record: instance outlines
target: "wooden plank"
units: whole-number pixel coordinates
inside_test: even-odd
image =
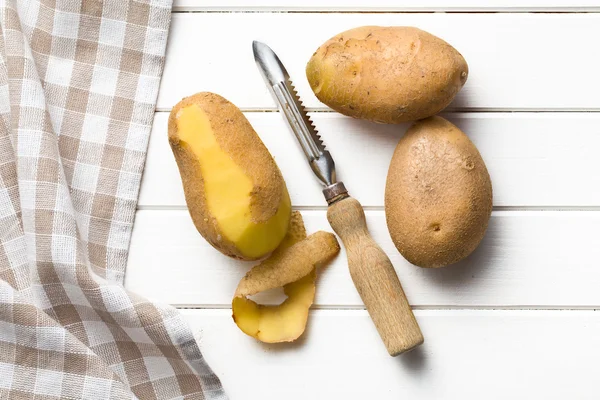
[[[600,159],[595,152],[600,146],[600,137],[597,133],[600,125],[600,113],[469,113],[447,115],[450,119],[468,134],[479,149],[488,167],[494,187],[494,205],[503,207],[560,206],[573,207],[594,206],[600,204],[600,175],[592,172],[600,170]],[[404,124],[399,126],[374,124],[356,120],[333,113],[314,113],[313,118],[335,159],[339,175],[354,196],[366,206],[382,206],[387,169],[396,144],[408,125]],[[325,205],[320,186],[308,166],[293,136],[279,113],[245,113],[276,159],[285,178],[294,204],[301,207]],[[156,113],[139,203],[140,207],[186,206],[178,171],[166,138],[168,113]]]
[[[274,109],[274,104],[255,66],[251,49],[252,39],[265,41],[278,53],[287,67],[308,107],[323,109],[309,88],[304,75],[304,67],[316,48],[331,36],[350,28],[363,25],[414,25],[442,37],[463,53],[470,66],[470,78],[451,108],[465,110],[543,110],[564,109],[600,110],[597,95],[600,90],[600,49],[593,40],[600,35],[600,14],[514,14],[374,13],[370,14],[360,13],[181,13],[173,15],[165,68],[157,107],[161,110],[168,110],[183,97],[199,91],[214,91],[226,97],[243,109]]]
[[[393,246],[387,230],[383,211],[368,210],[367,219],[372,235],[390,257],[398,273],[411,304],[418,307],[566,307],[600,307],[600,269],[596,263],[600,258],[596,227],[600,225],[600,212],[506,211],[494,212],[485,238],[474,254],[459,264],[446,268],[434,270],[418,268],[407,263]],[[207,307],[229,306],[231,298],[240,279],[254,263],[242,262],[227,258],[215,250],[198,234],[186,210],[138,210],[132,239],[126,278],[126,288],[157,301],[174,304]],[[362,303],[350,279],[343,250],[335,261],[321,271],[316,302],[318,307],[340,307],[363,308]],[[325,211],[303,211],[308,233],[323,230],[332,231],[326,220]],[[274,303],[280,300],[276,293],[263,297],[263,301]]]
[[[488,0],[483,2],[479,0],[406,0],[401,2],[394,0],[374,0],[370,1],[358,0],[269,0],[254,1],[251,5],[245,0],[215,0],[211,1],[195,0],[174,0],[173,7],[175,11],[193,12],[220,11],[255,11],[259,12],[276,11],[310,11],[329,12],[342,11],[383,12],[402,11],[407,12],[422,11],[499,12],[556,11],[560,12],[571,11],[579,12],[586,11],[597,11],[600,7],[598,2],[593,0],[579,0],[575,1],[563,0],[527,0],[523,1],[509,0]]]
[[[416,315],[425,335],[425,345],[411,352],[393,359],[387,355],[365,311],[320,310],[312,313],[306,338],[297,344],[281,345],[267,345],[259,343],[241,333],[230,318],[230,310],[180,310],[199,336],[202,351],[207,361],[219,377],[231,400],[276,399],[298,400],[305,399],[395,399],[502,400],[511,398],[556,400],[571,399],[597,399],[600,395],[597,377],[600,354],[600,314],[592,311],[417,311]]]

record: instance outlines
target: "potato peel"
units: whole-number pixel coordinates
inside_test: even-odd
[[[339,251],[339,245],[335,236],[330,233],[319,231],[307,237],[300,213],[294,212],[291,219],[289,231],[279,247],[271,256],[249,271],[239,284],[232,302],[233,319],[241,330],[248,335],[267,343],[290,342],[301,336],[307,323],[308,311],[314,300],[315,293],[316,267],[330,261]],[[275,306],[258,304],[247,297],[264,291],[282,286],[287,299],[281,304]]]
[[[310,273],[316,265],[327,261],[338,253],[339,247],[337,240],[333,234],[327,232],[319,231],[309,236],[305,239],[287,248],[279,254],[265,260],[247,273],[245,277],[241,280],[235,293],[235,297],[244,297],[253,295],[266,290],[277,288],[296,281]]]

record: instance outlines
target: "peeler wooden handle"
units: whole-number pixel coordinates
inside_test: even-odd
[[[395,356],[412,349],[423,343],[424,339],[418,324],[408,302],[392,263],[388,257],[372,238],[367,227],[364,211],[360,203],[352,197],[343,197],[329,204],[327,215],[329,223],[341,239],[346,249],[351,277],[390,355]]]

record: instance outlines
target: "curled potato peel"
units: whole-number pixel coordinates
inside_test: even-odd
[[[339,251],[339,245],[334,235],[330,233],[319,231],[307,237],[300,213],[294,211],[290,223],[290,228],[282,243],[271,256],[250,270],[240,282],[236,290],[232,304],[233,319],[241,330],[248,335],[267,343],[290,342],[301,336],[305,329],[309,309],[314,300],[315,293],[316,267],[331,260]],[[287,299],[283,303],[275,306],[258,304],[247,297],[264,291],[282,286]]]

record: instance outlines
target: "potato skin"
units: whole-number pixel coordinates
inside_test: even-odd
[[[310,86],[319,100],[340,113],[353,117],[383,123],[398,123],[422,119],[436,114],[448,106],[467,80],[468,68],[466,61],[458,51],[440,38],[414,27],[391,27],[365,26],[342,32],[321,45],[307,64],[306,73]]]
[[[435,116],[415,123],[400,140],[395,150],[388,173],[385,194],[385,209],[387,224],[392,240],[402,255],[411,263],[421,267],[434,268],[456,263],[474,251],[484,236],[492,210],[492,186],[487,169],[476,147],[462,131],[445,119]]]
[[[250,211],[253,222],[259,224],[267,221],[276,214],[283,200],[289,201],[289,195],[281,173],[273,158],[241,111],[232,103],[217,94],[206,92],[201,92],[181,100],[171,111],[168,124],[168,132],[169,142],[175,157],[180,173],[184,189],[185,197],[191,217],[198,231],[211,245],[224,254],[234,258],[248,260],[262,257],[249,257],[243,254],[235,244],[222,235],[217,221],[209,212],[205,196],[204,181],[197,157],[187,148],[181,145],[177,123],[178,112],[188,106],[194,104],[204,111],[208,117],[217,143],[245,173],[253,182],[253,189],[251,194]]]

